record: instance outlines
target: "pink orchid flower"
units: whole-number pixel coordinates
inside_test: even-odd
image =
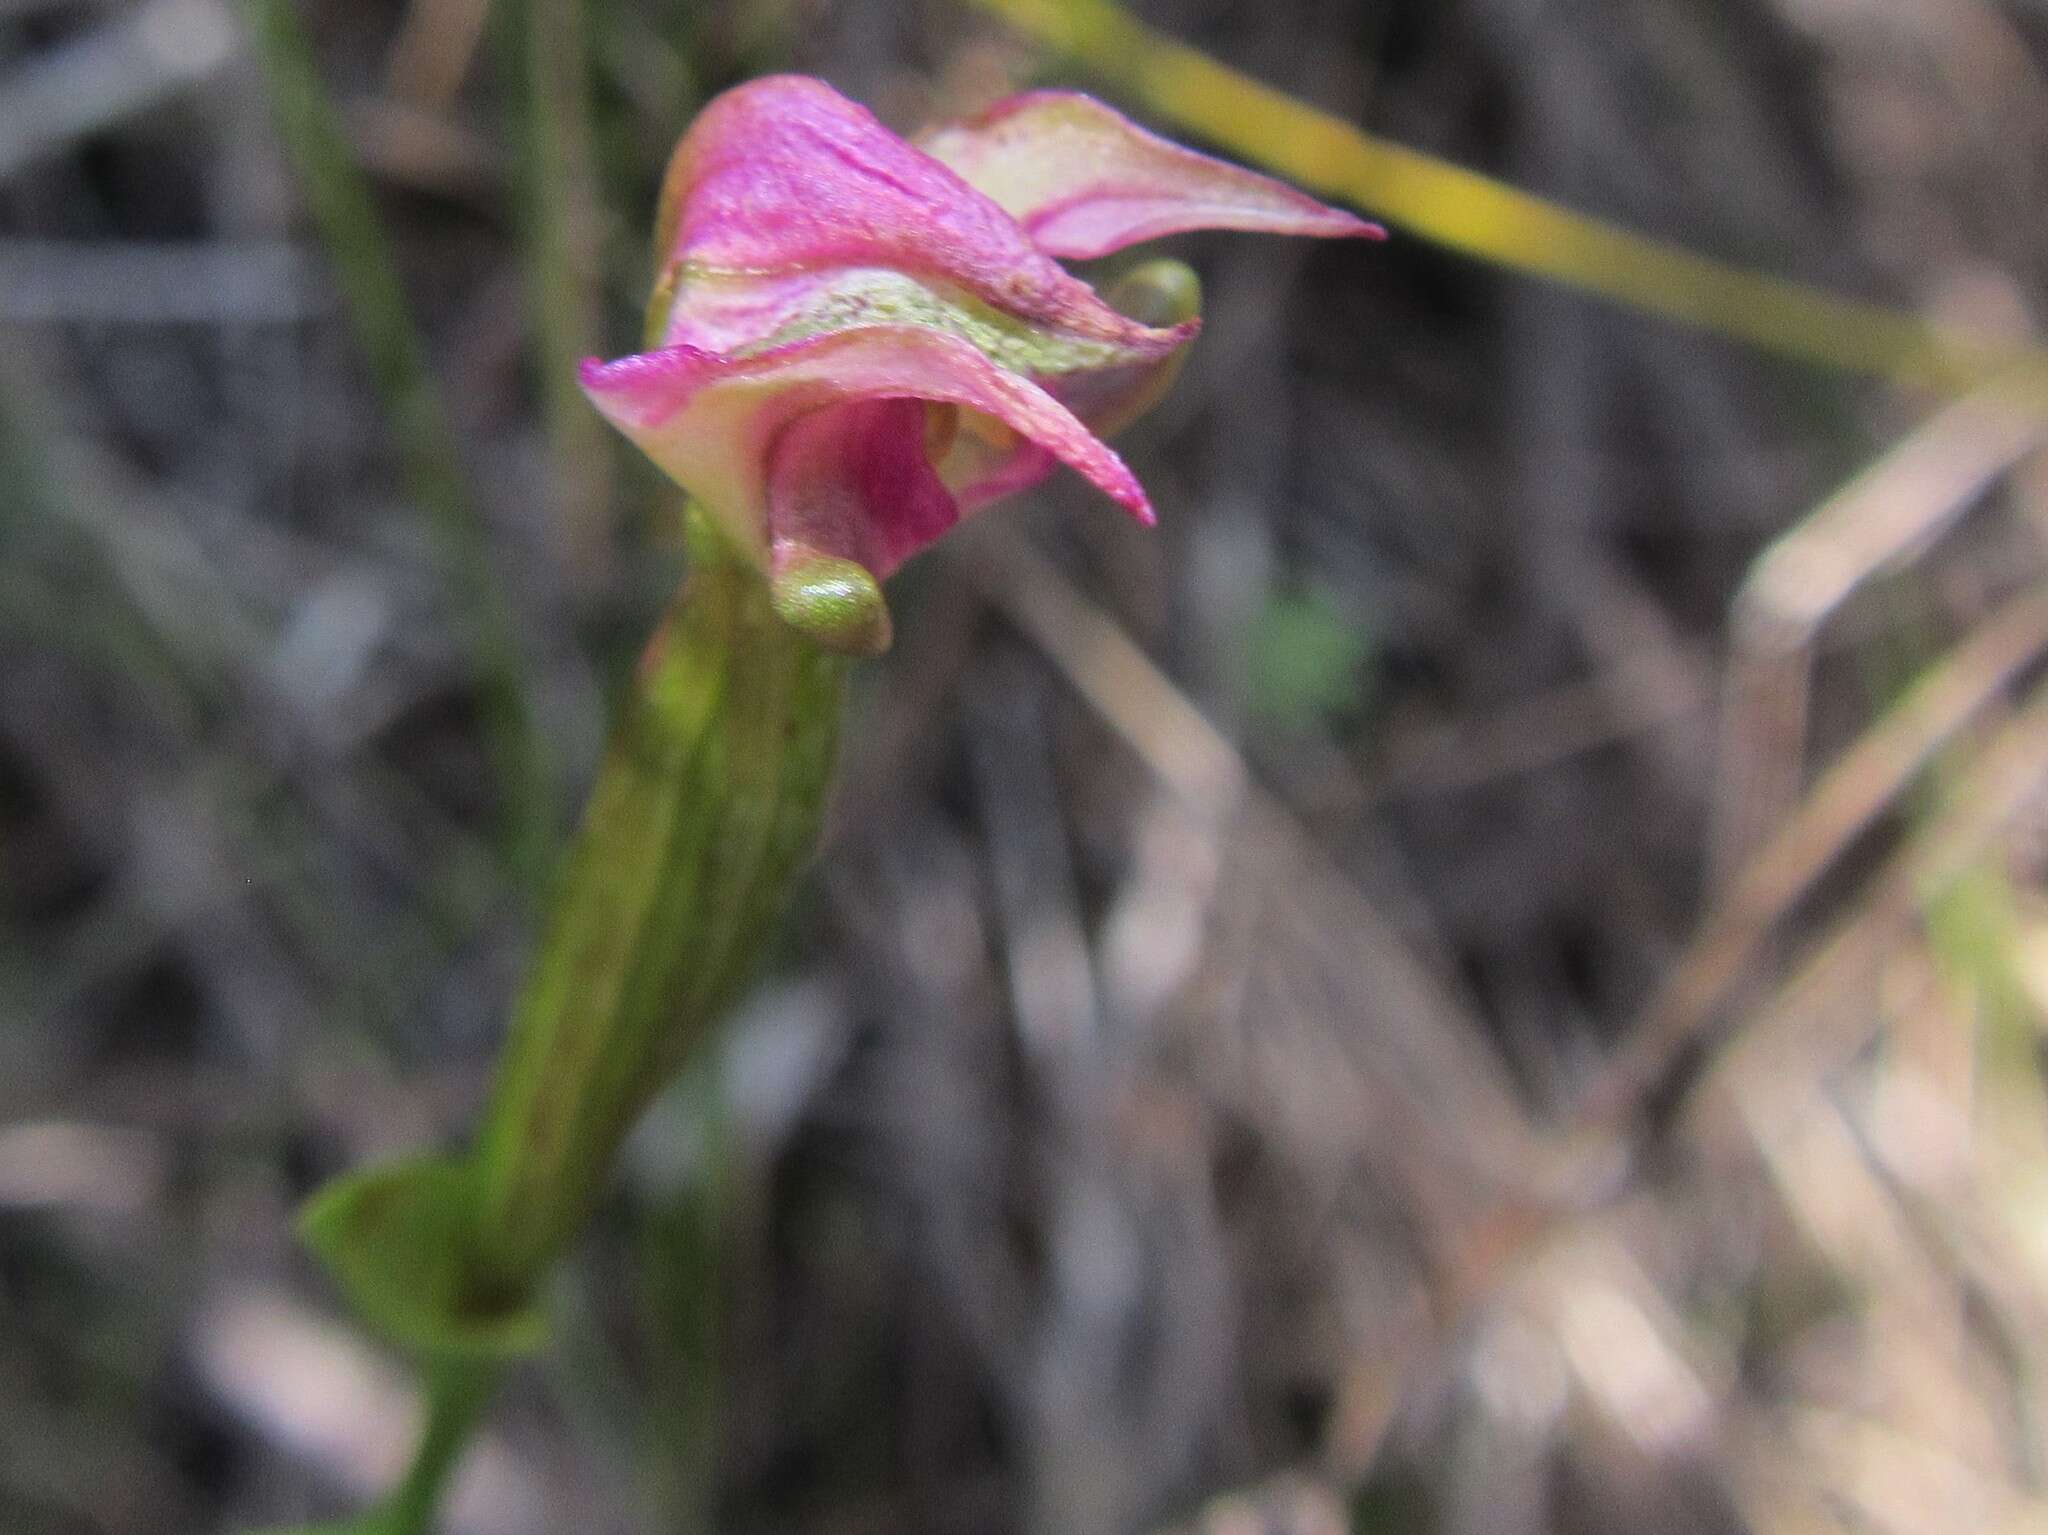
[[[938,129],[913,146],[821,81],[784,75],[730,89],[705,108],[679,145],[666,175],[657,227],[659,347],[609,363],[585,362],[581,384],[598,409],[687,491],[771,580],[778,612],[833,648],[874,651],[887,644],[887,615],[875,584],[968,513],[1067,464],[1144,523],[1154,519],[1142,486],[1102,438],[1144,412],[1165,389],[1199,323],[1193,274],[1138,282],[1121,312],[1058,262],[1100,257],[1140,241],[1204,227],[1318,236],[1381,236],[1380,229],[1265,177],[1165,142],[1084,94],[1041,90],[1006,99],[970,123]]]

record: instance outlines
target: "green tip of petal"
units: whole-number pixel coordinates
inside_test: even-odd
[[[1152,327],[1169,327],[1199,316],[1201,305],[1201,283],[1195,271],[1185,263],[1168,257],[1145,262],[1120,277],[1106,293],[1107,303],[1128,318]]]
[[[887,650],[892,640],[892,626],[886,603],[874,574],[855,561],[813,553],[784,562],[771,578],[771,602],[776,615],[825,650],[853,656],[876,656]]]

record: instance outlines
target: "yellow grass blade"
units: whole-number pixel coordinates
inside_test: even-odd
[[[1832,368],[1953,390],[2010,370],[2027,391],[2048,401],[2048,351],[1936,327],[1918,317],[1725,263],[1585,215],[1427,154],[1381,139],[1315,109],[1133,19],[1110,0],[971,0],[1044,45],[1077,59],[1156,113],[1249,162],[1465,255],[1550,279],[1771,352]]]

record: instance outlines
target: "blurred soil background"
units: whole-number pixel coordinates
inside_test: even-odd
[[[1061,481],[968,527],[892,584],[898,645],[859,673],[828,845],[730,1038],[644,1126],[612,1207],[560,1279],[557,1345],[518,1376],[465,1472],[451,1531],[997,1535],[2015,1531],[2048,1529],[2048,694],[2048,426],[1988,395],[1948,402],[1695,334],[1456,256],[1396,230],[1384,247],[1203,236],[1172,244],[1206,279],[1208,326],[1176,394],[1122,443],[1163,514],[1151,534]],[[905,131],[1032,81],[1091,81],[982,14],[947,3],[335,0],[302,11],[310,55],[215,0],[3,0],[0,36],[0,1530],[25,1535],[232,1530],[342,1512],[395,1473],[417,1411],[403,1367],[350,1325],[290,1235],[294,1204],[326,1175],[466,1132],[529,940],[545,854],[567,833],[622,677],[678,574],[672,498],[569,388],[573,358],[632,349],[660,166],[711,92],[770,69],[819,73]],[[2048,300],[2048,12],[2035,0],[1147,0],[1145,19],[1334,116],[1699,251],[2020,339]]]

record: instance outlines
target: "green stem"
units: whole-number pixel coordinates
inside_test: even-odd
[[[487,1291],[521,1296],[584,1220],[625,1133],[749,978],[800,863],[814,844],[836,738],[844,665],[777,618],[763,576],[696,517],[690,577],[647,649],[628,710],[609,748],[513,1022],[478,1146],[476,1255]]]
[[[500,1368],[493,1362],[451,1358],[436,1361],[429,1367],[427,1417],[415,1455],[405,1477],[368,1521],[368,1529],[378,1535],[429,1535],[440,1496],[496,1386]]]

